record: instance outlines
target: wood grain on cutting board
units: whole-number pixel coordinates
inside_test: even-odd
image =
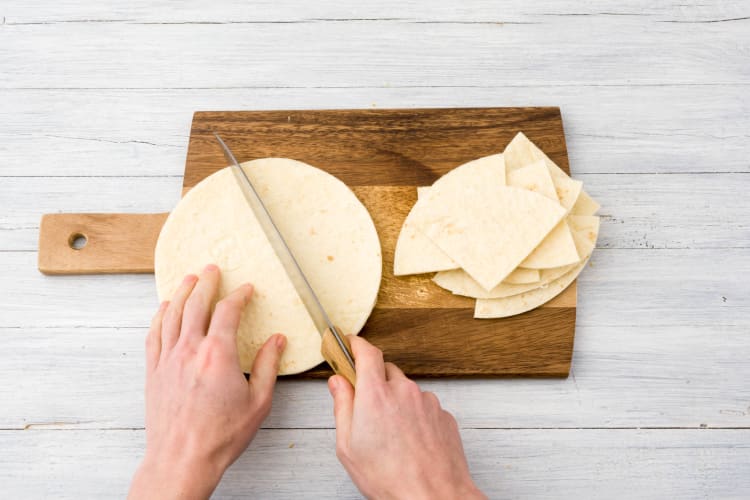
[[[217,131],[241,161],[270,156],[295,158],[325,170],[347,183],[371,213],[383,247],[383,279],[376,307],[361,334],[383,350],[387,358],[412,376],[568,376],[575,328],[576,283],[545,306],[511,318],[477,321],[473,317],[474,300],[452,294],[434,285],[429,275],[393,277],[393,254],[400,227],[416,199],[416,186],[428,185],[453,168],[473,159],[502,151],[516,133],[522,131],[539,146],[565,171],[569,172],[562,122],[558,108],[466,108],[454,109],[354,110],[207,112],[194,113],[183,183],[183,194],[202,179],[227,165],[212,132]],[[44,216],[40,233],[39,269],[48,274],[151,272],[154,243],[166,214],[131,215],[115,214],[56,214]],[[72,233],[87,235],[89,242],[82,250],[72,250],[66,242]],[[302,375],[320,377],[331,373],[325,365]]]

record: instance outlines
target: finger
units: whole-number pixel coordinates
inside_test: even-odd
[[[396,365],[387,361],[385,364],[386,380],[390,381],[395,380],[406,378],[406,377],[402,370]]]
[[[440,417],[447,427],[449,429],[455,433],[455,434],[459,434],[459,429],[457,421],[455,417],[449,412],[441,409],[439,413]],[[458,437],[460,443],[460,434]]]
[[[329,390],[334,400],[334,413],[336,428],[336,436],[337,450],[340,459],[342,453],[345,454],[348,449],[351,429],[354,405],[354,389],[348,381],[342,376],[338,375],[334,375],[329,378],[328,383]]]
[[[357,388],[362,384],[376,384],[385,382],[386,378],[386,372],[382,352],[377,348],[364,339],[359,337],[349,335],[350,343],[355,360],[355,369],[357,376]]]
[[[248,304],[253,292],[253,287],[249,284],[245,284],[236,289],[217,303],[214,313],[211,319],[208,334],[232,340],[232,344],[234,344],[242,313],[247,304]]]
[[[161,348],[161,334],[163,317],[169,303],[168,301],[163,301],[154,316],[151,322],[150,328],[146,337],[146,364],[147,374],[151,373],[156,368],[160,354]]]
[[[163,357],[176,343],[180,334],[183,310],[186,301],[198,279],[195,275],[191,274],[186,276],[181,284],[178,288],[165,312],[162,324],[162,331],[161,356]]]
[[[270,411],[270,405],[277,376],[279,369],[280,359],[286,345],[286,337],[281,334],[275,334],[268,339],[258,352],[253,363],[249,383],[252,393],[253,399],[259,403],[261,407],[266,407]]]
[[[441,408],[440,402],[437,396],[433,392],[427,391],[423,391],[422,394],[423,399],[426,405],[436,410]]]
[[[181,332],[179,342],[187,342],[196,341],[202,339],[206,334],[210,319],[212,303],[217,293],[220,279],[220,274],[219,269],[216,265],[210,264],[205,267],[185,304],[182,320]]]

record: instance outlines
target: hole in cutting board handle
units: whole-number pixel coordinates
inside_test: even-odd
[[[75,250],[79,250],[85,247],[87,243],[87,238],[84,234],[78,233],[74,233],[69,236],[68,240],[68,244],[70,248]]]

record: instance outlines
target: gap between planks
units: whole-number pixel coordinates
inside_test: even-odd
[[[87,87],[79,86],[57,87],[41,86],[37,87],[19,86],[12,86],[0,88],[4,91],[132,91],[213,91],[236,90],[289,90],[296,89],[305,90],[318,89],[343,90],[406,89],[486,89],[521,88],[525,89],[542,88],[597,88],[604,87],[621,88],[707,87],[743,87],[750,86],[750,82],[724,81],[714,82],[676,83],[667,82],[663,83],[653,82],[613,83],[568,83],[552,82],[547,84],[529,83],[490,85],[459,85],[455,84],[437,85],[343,85],[339,86],[327,85],[290,86],[270,85],[209,86],[153,87]]]

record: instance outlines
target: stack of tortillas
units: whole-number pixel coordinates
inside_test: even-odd
[[[502,153],[478,159],[453,169],[430,186],[418,189],[418,200],[404,222],[395,250],[394,275],[403,275],[437,272],[432,281],[453,293],[476,298],[475,318],[501,318],[526,312],[552,299],[570,285],[585,266],[595,246],[599,228],[598,205],[582,188],[582,182],[572,179],[523,134],[519,132]]]

